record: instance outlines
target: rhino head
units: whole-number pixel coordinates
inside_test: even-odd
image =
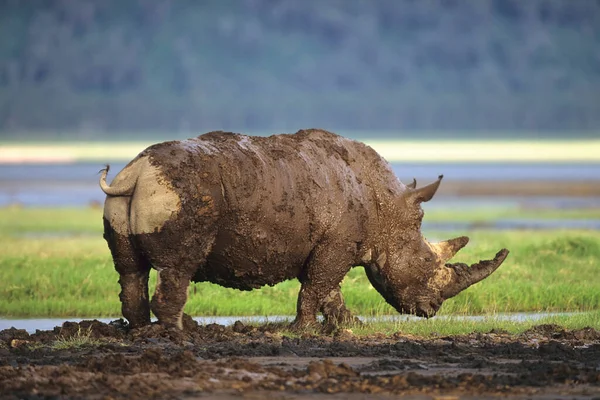
[[[486,278],[500,266],[509,253],[506,249],[500,250],[492,260],[481,261],[470,266],[462,263],[447,263],[470,239],[464,236],[432,244],[423,237],[420,230],[423,213],[421,203],[430,200],[437,190],[444,176],[440,176],[437,181],[427,186],[416,189],[416,182],[410,184],[399,198],[393,198],[381,212],[384,217],[382,238],[377,243],[369,257],[370,262],[365,263],[365,271],[371,283],[390,305],[402,314],[413,314],[424,317],[433,317],[444,301],[472,285]]]

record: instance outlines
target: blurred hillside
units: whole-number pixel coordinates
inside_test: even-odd
[[[99,134],[108,139],[117,132],[202,132],[215,129],[277,132],[317,126],[333,130],[398,131],[530,131],[529,135],[552,136],[554,131],[570,131],[589,136],[600,127],[600,1],[584,0],[463,0],[316,0],[294,1],[266,0],[129,0],[0,0],[0,131],[0,137],[9,137],[16,132],[75,132],[81,138]]]

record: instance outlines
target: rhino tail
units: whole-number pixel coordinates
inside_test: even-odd
[[[110,185],[105,181],[111,166],[107,164],[103,169],[99,171],[100,175],[99,183],[102,190],[107,196],[131,196],[134,192],[139,174],[139,163],[134,161],[134,162],[127,165],[113,180]]]

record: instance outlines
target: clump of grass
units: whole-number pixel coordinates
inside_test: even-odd
[[[31,342],[26,345],[27,350],[32,351],[36,351],[42,349],[46,347],[43,343],[37,342]]]
[[[67,337],[61,336],[55,340],[51,346],[54,350],[69,349],[78,349],[84,347],[97,346],[103,343],[102,341],[93,337],[91,327],[84,331],[79,327],[78,332],[71,336]]]

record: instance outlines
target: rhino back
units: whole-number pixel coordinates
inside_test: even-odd
[[[188,268],[194,271],[196,281],[209,281],[230,287],[250,289],[296,277],[300,274],[307,257],[324,235],[334,236],[355,246],[365,240],[375,210],[374,193],[378,191],[401,191],[401,185],[393,175],[387,163],[367,146],[321,130],[306,130],[293,135],[277,135],[269,137],[252,137],[222,132],[212,132],[190,140],[163,143],[149,148],[145,153],[151,164],[160,170],[165,180],[180,199],[180,211],[157,232],[138,235],[152,262],[163,267]]]

